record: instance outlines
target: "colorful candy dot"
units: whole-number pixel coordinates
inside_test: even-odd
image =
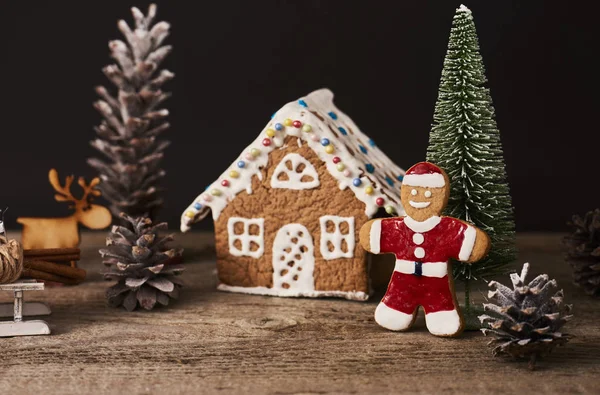
[[[222,180],[221,185],[224,187],[228,187],[230,184],[228,180]]]
[[[367,154],[368,151],[367,150],[364,146],[360,145],[358,146],[360,150],[363,154]]]
[[[312,127],[309,125],[306,124],[302,126],[302,131],[306,133],[310,133],[312,131]]]
[[[368,162],[365,166],[367,172],[369,173],[373,173],[375,169],[373,165],[369,163]]]
[[[343,175],[346,177],[350,177],[352,173],[351,172],[349,169],[345,169],[343,172]]]
[[[219,190],[217,189],[213,189],[210,191],[211,195],[215,196],[219,196],[223,193]]]
[[[336,113],[332,112],[328,112],[328,114],[333,120],[337,120],[338,117]]]
[[[311,136],[311,140],[316,142],[319,141],[319,137],[317,135],[313,134]]]
[[[274,126],[275,130],[280,131],[285,127],[280,123],[276,123]]]
[[[321,144],[324,146],[328,146],[330,143],[329,139],[325,138],[321,139]]]
[[[251,153],[247,153],[245,156],[245,158],[249,161],[255,160],[254,159],[254,158]]]
[[[298,102],[298,104],[305,108],[308,107],[305,101],[301,99]]]
[[[233,170],[231,170],[229,174],[229,176],[233,178],[237,178],[239,177],[239,173],[237,171]]]
[[[274,137],[276,133],[275,130],[271,129],[267,129],[266,131],[266,135],[269,137]]]
[[[270,138],[266,138],[262,140],[262,144],[267,147],[271,145],[271,140]],[[253,154],[252,152],[253,156],[258,156],[258,154],[254,155],[254,152]]]
[[[335,151],[334,147],[333,145],[329,145],[325,147],[325,149],[326,153],[331,154]]]
[[[298,120],[294,120],[296,121],[293,121],[293,126],[296,128],[300,128],[302,126],[302,122]]]
[[[374,191],[373,187],[372,186],[368,186],[365,188],[365,192],[367,195],[371,195]]]
[[[354,178],[353,181],[353,185],[357,187],[361,185],[362,183],[361,179],[359,178]]]
[[[404,177],[403,175],[399,175],[396,177],[398,181],[402,182]]]
[[[256,148],[252,148],[250,151],[250,154],[254,157],[258,157],[260,154],[260,150]],[[264,145],[264,140],[263,143]]]
[[[342,172],[345,168],[345,165],[342,163],[338,163],[336,167],[338,171]]]
[[[389,214],[390,214],[390,215],[395,213],[395,211],[394,207],[388,205],[388,206],[385,207],[385,211]]]
[[[348,134],[346,130],[342,127],[338,127],[338,129],[342,135],[346,135]]]
[[[369,138],[368,143],[371,147],[375,147],[376,145],[377,144],[373,141],[375,140],[370,139]]]
[[[203,207],[200,203],[195,203],[194,205],[194,209],[199,210]]]
[[[287,126],[291,126],[293,125],[293,121],[290,119],[288,118],[284,120],[284,125]]]
[[[186,217],[190,218],[194,218],[195,214],[194,212],[190,211],[189,211],[185,213]]]
[[[384,203],[384,199],[380,197],[378,198],[377,198],[375,202],[378,206],[382,206]]]
[[[238,160],[237,165],[240,168],[244,168],[245,166],[245,162],[243,161],[239,161]]]
[[[390,177],[386,176],[385,179],[387,183],[391,186],[395,185],[394,184],[394,182]]]
[[[335,157],[332,159],[334,164],[336,164],[340,162],[341,160],[340,158],[336,156],[337,157]]]
[[[212,196],[208,195],[209,194],[205,194],[202,196],[203,200],[204,200],[208,202],[210,202],[212,200]]]

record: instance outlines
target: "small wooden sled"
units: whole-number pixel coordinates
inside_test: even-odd
[[[36,282],[35,280],[23,280],[9,284],[0,284],[0,291],[10,291],[14,292],[14,304],[0,304],[0,317],[13,317],[13,321],[0,321],[0,337],[24,336],[39,335],[46,335],[50,334],[50,329],[47,323],[42,320],[23,321],[23,316],[30,316],[49,315],[51,312],[48,306],[40,302],[26,303],[23,302],[23,292],[27,291],[44,290],[44,284]]]

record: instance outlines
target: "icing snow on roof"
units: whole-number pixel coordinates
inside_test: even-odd
[[[364,203],[366,216],[372,217],[381,206],[389,213],[404,215],[404,210],[400,202],[400,187],[405,171],[392,162],[376,145],[374,141],[360,131],[353,121],[333,104],[333,93],[326,88],[311,93],[302,99],[287,104],[274,114],[271,120],[260,134],[220,177],[205,190],[183,213],[180,226],[183,232],[189,230],[191,224],[204,218],[211,209],[215,221],[227,205],[240,192],[252,193],[252,177],[256,176],[262,179],[261,169],[268,165],[268,153],[283,146],[285,137],[294,136],[311,148],[325,164],[328,171],[337,180],[340,189],[350,188],[358,199]]]

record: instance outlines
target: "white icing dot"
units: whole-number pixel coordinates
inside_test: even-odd
[[[431,197],[432,194],[431,191],[427,190],[424,195],[428,198]]]
[[[417,196],[417,191],[416,189],[412,189],[411,191],[411,195],[415,196],[416,194]]]
[[[425,256],[425,252],[423,248],[419,247],[418,247],[416,248],[415,249],[414,254],[416,258],[423,258]]]
[[[419,233],[415,233],[414,235],[413,233],[413,242],[418,245],[422,244],[424,242],[424,238],[423,234]]]

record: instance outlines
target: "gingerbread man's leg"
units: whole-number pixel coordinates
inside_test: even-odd
[[[425,315],[426,325],[430,333],[437,336],[454,336],[460,333],[463,328],[463,320],[459,311],[455,295],[452,291],[449,280],[447,275],[443,277],[423,277],[424,285],[428,290],[422,304],[425,311]]]
[[[378,324],[389,330],[400,331],[409,329],[415,320],[416,312],[419,303],[414,298],[414,275],[402,273],[394,270],[386,293],[375,312],[375,319]]]

